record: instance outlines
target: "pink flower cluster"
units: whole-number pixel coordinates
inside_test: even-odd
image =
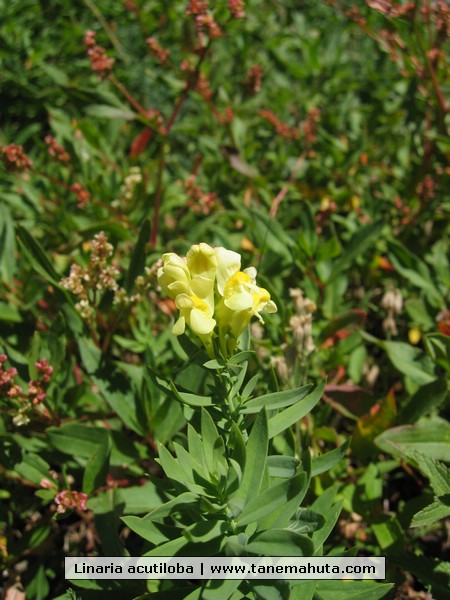
[[[39,376],[39,380],[30,380],[28,387],[28,394],[33,406],[36,406],[45,400],[46,396],[45,386],[50,380],[53,373],[53,367],[49,365],[47,359],[42,359],[34,364],[38,372]]]
[[[57,494],[55,498],[55,502],[57,506],[57,512],[62,514],[69,510],[76,510],[86,511],[87,507],[86,503],[89,497],[84,492],[80,492],[68,490],[63,490]]]
[[[28,171],[32,166],[32,162],[25,153],[21,145],[10,144],[4,147],[0,147],[0,153],[2,157],[7,170],[12,171]]]
[[[106,77],[113,67],[115,60],[107,56],[105,49],[96,44],[95,33],[94,31],[88,30],[85,34],[84,41],[88,55],[90,58],[92,69],[102,78]]]
[[[46,398],[46,388],[50,380],[53,373],[53,367],[49,365],[47,359],[42,359],[34,364],[38,372],[38,379],[29,381],[27,393],[25,394],[22,387],[15,383],[15,378],[19,372],[13,366],[5,370],[4,366],[8,359],[7,354],[0,354],[0,398],[6,398],[12,401],[14,412],[13,419],[13,423],[18,426],[27,425],[30,421],[29,415],[32,411],[33,407],[40,405]],[[19,403],[19,408],[17,405],[17,400]]]
[[[75,193],[78,199],[77,207],[81,209],[86,206],[90,199],[90,193],[81,183],[75,183],[70,186],[70,190]]]
[[[19,385],[15,384],[14,379],[18,372],[16,368],[12,367],[5,370],[4,365],[8,359],[7,355],[1,353],[0,358],[0,396],[6,396],[10,398],[14,398],[18,396],[22,391],[22,389]]]
[[[154,37],[150,37],[145,40],[151,51],[159,61],[161,65],[165,64],[170,54],[170,50],[165,50]]]
[[[49,155],[53,157],[57,160],[62,163],[66,163],[70,162],[70,156],[68,152],[64,148],[64,147],[57,143],[54,137],[50,135],[48,135],[43,139],[48,146],[48,151]]]
[[[245,5],[243,1],[244,0],[229,0],[228,6],[231,14],[233,18],[238,19],[244,18],[245,16]]]
[[[186,10],[186,14],[199,15],[204,14],[207,12],[208,8],[208,0],[190,0],[188,7]]]
[[[207,216],[216,206],[216,193],[207,193],[198,185],[196,183],[195,175],[192,174],[184,181],[183,186],[189,199],[186,205],[192,208],[193,212],[198,213],[202,213]]]

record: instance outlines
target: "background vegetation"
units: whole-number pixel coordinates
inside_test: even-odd
[[[209,381],[197,365],[186,362],[189,340],[171,336],[176,308],[157,288],[155,264],[164,251],[184,255],[192,243],[203,242],[241,252],[244,266],[253,265],[280,310],[266,319],[265,329],[253,324],[247,381],[259,373],[255,393],[263,394],[328,379],[321,402],[288,433],[274,442],[274,453],[291,456],[310,446],[315,458],[352,438],[350,450],[330,470],[315,476],[307,499],[310,506],[328,490],[344,507],[326,544],[338,554],[356,546],[361,554],[387,556],[389,590],[376,589],[371,597],[445,598],[449,587],[450,429],[447,418],[450,338],[448,234],[449,196],[448,40],[450,9],[444,1],[217,2],[141,0],[121,2],[0,0],[1,169],[0,174],[0,481],[0,548],[5,594],[26,589],[26,599],[104,597],[105,589],[90,581],[90,589],[67,591],[62,568],[63,555],[139,555],[148,548],[121,516],[147,514],[157,505],[148,476],[162,477],[155,443],[185,445],[186,422],[191,415],[157,377],[200,395]],[[107,597],[134,598],[157,589],[129,581],[125,590],[111,583]],[[314,592],[318,598],[337,597],[325,589]],[[275,598],[266,588],[254,597]]]

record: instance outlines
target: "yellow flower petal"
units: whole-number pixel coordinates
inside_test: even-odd
[[[231,276],[240,271],[241,261],[241,256],[237,253],[226,249],[222,247],[216,247],[215,251],[218,263],[217,271],[216,275],[217,287],[219,293],[222,297],[224,294],[224,289],[227,282]]]
[[[200,335],[210,334],[213,330],[217,322],[207,314],[206,314],[204,310],[197,308],[193,308],[190,314],[190,326],[193,332]]]
[[[185,329],[185,318],[182,316],[180,316],[176,323],[174,325],[172,329],[172,334],[176,336],[178,336],[184,333]]]

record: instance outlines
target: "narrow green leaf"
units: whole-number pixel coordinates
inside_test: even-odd
[[[245,350],[237,353],[232,356],[229,361],[230,364],[239,364],[255,356],[255,352],[251,350]]]
[[[130,121],[136,119],[136,114],[127,108],[118,108],[114,107],[104,104],[93,104],[85,107],[85,112],[90,116],[97,117],[101,119],[116,120],[123,120]]]
[[[180,392],[178,390],[173,382],[170,382],[170,387],[173,392],[178,399],[185,404],[191,406],[198,407],[211,406],[213,403],[212,397],[200,396],[196,394]]]
[[[143,556],[170,557],[181,555],[180,553],[183,548],[189,544],[189,541],[183,536],[178,538],[159,545],[155,548],[143,554]]]
[[[310,538],[292,531],[284,529],[271,529],[258,534],[247,544],[246,549],[253,554],[265,556],[311,556],[313,551],[313,544]]]
[[[203,444],[202,439],[196,430],[192,426],[189,422],[187,428],[187,432],[189,452],[192,456],[194,460],[198,463],[203,464]]]
[[[25,255],[36,272],[37,272],[48,281],[54,285],[58,286],[61,278],[54,268],[52,263],[46,254],[40,243],[24,228],[21,226],[17,226],[17,234],[19,242]]]
[[[301,504],[307,492],[309,480],[306,472],[301,472],[291,479],[295,481],[290,487],[286,495],[285,503],[276,508],[265,517],[260,519],[258,523],[258,529],[283,528],[291,528],[290,524],[293,517],[298,511]]]
[[[194,457],[184,448],[175,442],[174,443],[174,447],[179,463],[186,475],[189,474],[190,477],[193,483],[195,482],[200,483],[209,483],[209,476],[201,463],[196,461]],[[195,476],[196,473],[203,481],[201,482],[198,477]]]
[[[237,425],[233,422],[232,424],[231,433],[229,441],[229,446],[231,450],[231,458],[235,460],[239,465],[242,471],[244,470],[246,461],[246,447],[244,439],[242,433]]]
[[[206,362],[205,362],[203,366],[208,369],[213,370],[217,370],[224,369],[226,365],[226,363],[222,360],[218,360],[214,359]]]
[[[149,424],[152,428],[155,440],[156,441],[164,444],[173,438],[175,434],[185,425],[186,421],[183,412],[182,405],[172,398],[167,397],[160,405],[154,414]]]
[[[249,397],[253,391],[260,377],[260,373],[256,373],[247,383],[242,391],[241,396],[244,401],[245,402]]]
[[[267,394],[247,401],[244,405],[240,412],[243,414],[253,414],[259,412],[264,406],[268,410],[280,409],[293,404],[305,398],[312,387],[312,383],[299,388]]]
[[[215,472],[217,473],[219,480],[227,477],[228,473],[228,464],[226,456],[225,443],[223,438],[220,435],[216,440],[214,445],[213,454],[213,460],[215,467]]]
[[[268,463],[269,474],[271,477],[288,478],[294,476],[300,464],[300,462],[297,458],[288,456],[272,455],[268,457],[267,465]]]
[[[270,515],[270,519],[264,521],[262,527],[266,528],[273,527],[272,521],[276,521],[278,517],[277,509],[282,507],[285,514],[290,512],[287,505],[291,499],[295,498],[295,504],[291,514],[287,514],[288,520],[297,509],[299,504],[298,498],[303,491],[306,475],[302,473],[289,479],[282,481],[249,500],[242,511],[236,519],[237,523],[241,526],[257,521],[261,521],[265,516]]]
[[[0,279],[7,283],[11,282],[13,277],[16,265],[16,243],[13,216],[10,208],[3,203],[0,207]]]
[[[134,287],[136,278],[142,274],[145,268],[146,254],[145,249],[150,237],[150,222],[147,218],[142,225],[135,247],[134,247],[125,281],[125,288],[128,293],[130,293]]]
[[[322,555],[322,547],[338,519],[342,507],[343,499],[335,504],[334,503],[338,487],[337,485],[333,485],[325,490],[313,503],[310,508],[312,510],[321,514],[325,517],[326,521],[324,527],[314,533],[312,536],[314,542],[315,550],[314,555]]]
[[[223,535],[226,525],[225,521],[216,520],[210,520],[208,521],[203,521],[195,523],[183,531],[183,535],[192,543],[204,543]]]
[[[260,489],[266,464],[268,445],[268,430],[267,415],[264,409],[258,415],[252,428],[248,441],[246,450],[246,463],[244,468],[242,484],[232,501],[245,501],[257,495]]]
[[[351,440],[348,440],[339,447],[323,455],[316,457],[312,459],[312,468],[311,477],[316,476],[330,469],[338,463],[342,459],[345,457],[346,452],[350,445]]]
[[[314,511],[308,509],[302,508],[298,508],[296,515],[295,520],[289,524],[288,528],[299,533],[312,533],[320,529],[325,523],[325,518],[320,514]]]
[[[166,533],[176,531],[176,529],[160,523],[155,523],[147,519],[133,516],[120,517],[124,524],[144,539],[155,545],[163,544],[170,541],[171,537]]]
[[[158,507],[146,515],[143,519],[145,521],[152,522],[166,517],[178,510],[183,510],[187,508],[196,506],[199,502],[199,498],[197,494],[190,492],[185,492],[180,494],[173,499]]]
[[[213,474],[215,471],[214,458],[214,449],[215,443],[219,435],[213,420],[209,413],[204,409],[201,410],[201,434],[203,442],[203,462],[208,472]]]
[[[321,398],[325,387],[325,382],[323,382],[316,388],[305,398],[274,416],[270,418],[268,426],[269,434],[270,439],[274,437],[298,421],[311,411]]]
[[[161,444],[159,444],[158,449],[159,461],[167,477],[173,481],[178,482],[185,485],[190,482],[186,478],[183,470],[180,465],[178,460],[174,458],[168,450]]]

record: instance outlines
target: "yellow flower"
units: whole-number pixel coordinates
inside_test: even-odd
[[[217,275],[216,273],[217,283],[217,287],[219,295],[223,296],[224,292],[224,288],[226,283],[230,277],[240,270],[241,264],[241,257],[238,253],[226,249],[222,247],[216,247],[215,250],[218,262]]]
[[[176,297],[176,305],[180,312],[180,316],[173,329],[174,335],[180,335],[184,332],[186,323],[194,333],[200,336],[211,334],[217,322],[213,318],[213,311],[209,305],[203,300],[194,295],[181,294]]]
[[[218,264],[216,255],[214,249],[205,243],[192,246],[188,252],[186,258],[187,266],[191,277],[190,286],[192,294],[205,301],[213,313],[214,309],[214,286],[217,268]]]
[[[256,285],[256,269],[250,268],[243,271],[239,271],[233,274],[227,281],[224,287],[224,291],[223,298],[217,307],[216,314],[219,324],[219,328],[223,330],[228,327],[233,338],[236,340],[247,326],[252,316],[256,316],[262,324],[264,322],[260,314],[263,309],[270,313],[276,312],[277,308],[274,302],[270,299],[270,295],[267,290]]]
[[[214,353],[212,341],[216,326],[222,352],[226,355],[235,350],[238,338],[247,326],[251,318],[255,316],[262,322],[261,311],[276,312],[277,309],[267,290],[256,285],[256,269],[252,268],[241,271],[241,258],[239,254],[221,247],[213,248],[206,243],[191,246],[185,259],[174,253],[163,254],[163,266],[158,269],[158,281],[165,292],[174,300],[180,314],[172,330],[173,334],[180,335],[184,333],[187,326],[200,338],[210,354]]]
[[[179,293],[190,293],[190,282],[191,278],[187,265],[186,260],[173,253],[167,253],[162,256],[163,266],[158,269],[157,275],[159,283],[165,292],[170,298],[175,299]]]
[[[412,327],[408,332],[408,336],[409,342],[413,345],[417,345],[420,341],[422,336],[421,331],[416,327]]]

